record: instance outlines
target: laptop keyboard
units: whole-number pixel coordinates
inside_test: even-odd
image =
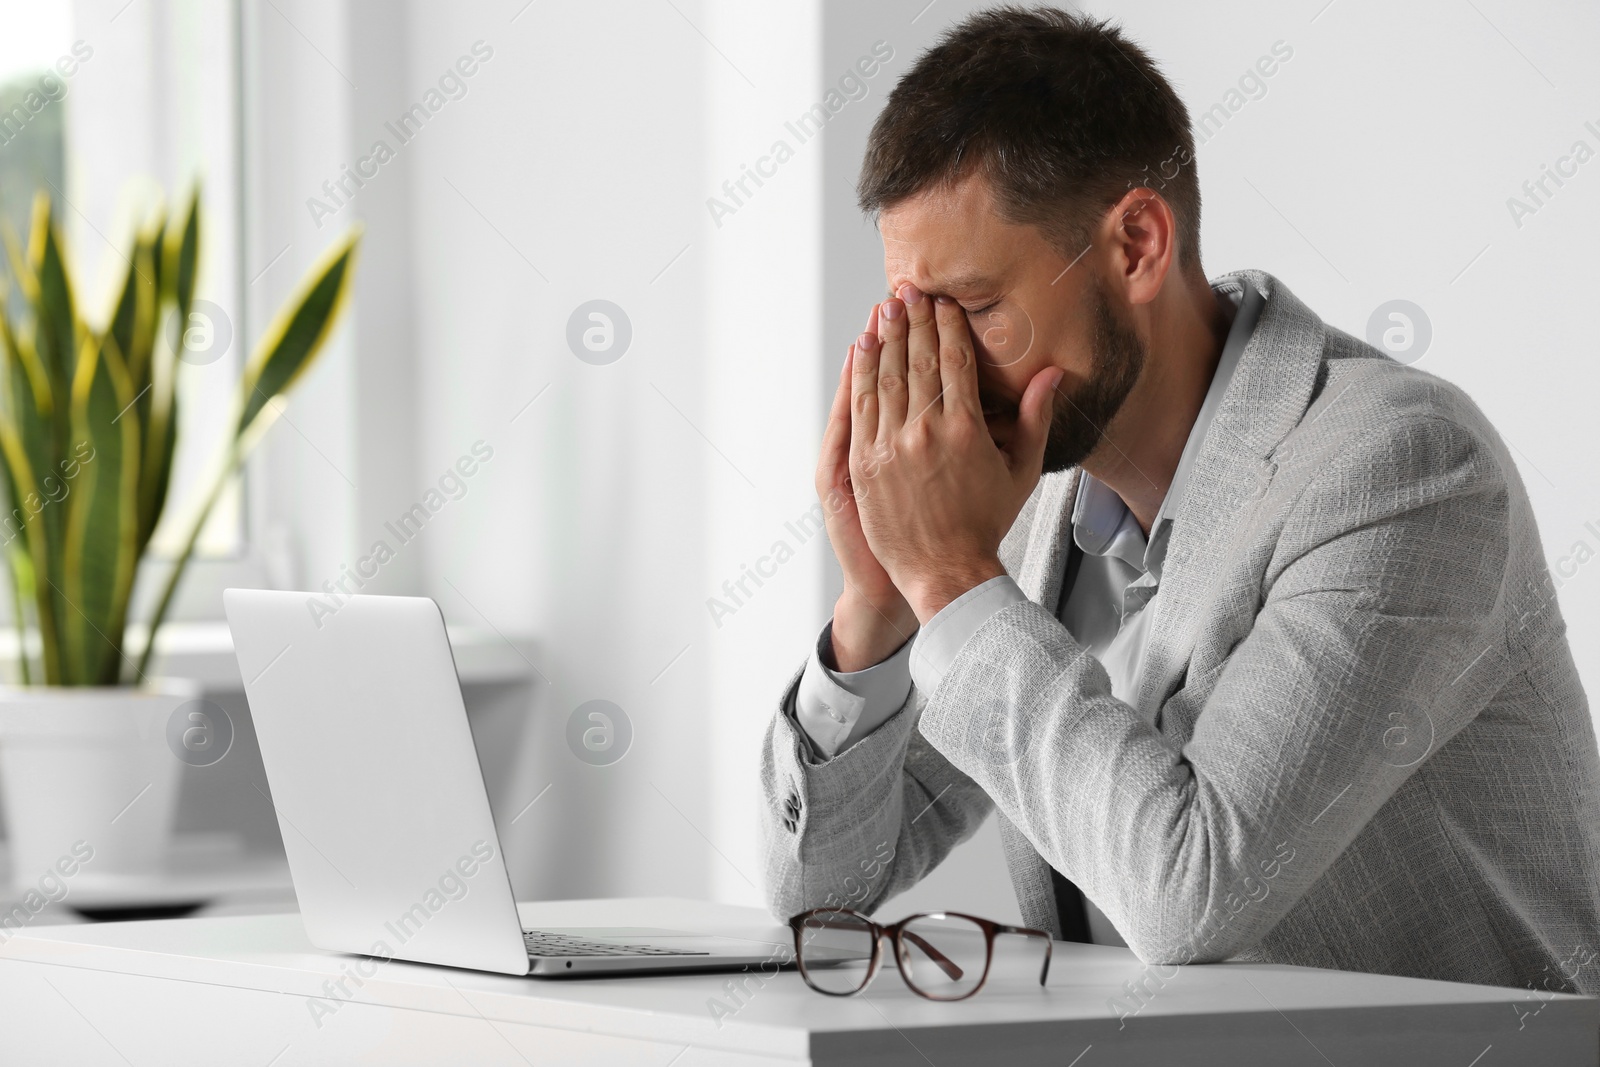
[[[672,949],[653,946],[618,944],[587,940],[568,935],[535,930],[524,930],[523,936],[529,957],[634,956],[707,956],[709,952]]]

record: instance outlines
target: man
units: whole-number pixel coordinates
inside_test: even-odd
[[[1128,945],[1148,963],[1242,959],[1549,989],[1597,991],[1600,758],[1524,487],[1501,439],[1462,391],[1324,324],[1275,277],[1249,270],[1208,283],[1199,262],[1199,197],[1187,111],[1148,57],[1115,29],[1070,13],[1001,8],[959,24],[899,81],[871,135],[859,196],[882,230],[890,298],[873,309],[842,370],[816,478],[846,586],[813,654],[782,698],[763,755],[767,878],[776,915],[841,904],[869,911],[922,877],[996,811],[1024,920],[1063,938]]]

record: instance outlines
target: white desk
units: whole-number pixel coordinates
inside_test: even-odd
[[[1284,967],[1228,964],[1183,968],[1152,994],[1142,1012],[1121,1024],[1106,1003],[1146,971],[1127,950],[1058,943],[1047,990],[1025,975],[997,978],[972,1001],[940,1005],[917,998],[889,966],[863,997],[839,1000],[814,994],[790,971],[730,997],[730,975],[543,981],[400,963],[383,964],[330,1015],[310,1008],[357,958],[318,952],[306,942],[297,914],[33,928],[0,945],[0,1064],[297,1066],[311,1064],[645,1065],[651,1067],[728,1067],[735,1064],[1032,1065],[1091,1067],[1114,1064],[1304,1064],[1493,1067],[1505,1064],[1596,1064],[1600,1000],[1515,990]],[[523,904],[525,924],[703,926],[763,938],[779,930],[759,910],[697,902],[652,899]],[[719,1020],[709,1008],[714,999],[735,1010]]]

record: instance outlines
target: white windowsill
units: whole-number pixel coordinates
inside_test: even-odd
[[[242,691],[243,685],[226,621],[210,622],[176,622],[166,624],[159,633],[155,660],[157,673],[164,676],[197,679],[207,691]],[[537,642],[525,635],[510,634],[503,636],[491,629],[451,626],[448,631],[461,684],[528,683],[540,680],[537,670]],[[15,683],[17,643],[16,630],[0,628],[0,679]],[[134,658],[144,649],[145,627],[137,626],[128,629],[124,653]]]

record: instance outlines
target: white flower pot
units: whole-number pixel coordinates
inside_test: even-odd
[[[0,792],[3,796],[13,887],[30,886],[67,856],[81,859],[88,849],[93,853],[75,882],[101,882],[159,873],[166,855],[183,764],[168,744],[168,722],[180,706],[200,698],[199,683],[183,679],[162,679],[143,687],[0,687]]]

